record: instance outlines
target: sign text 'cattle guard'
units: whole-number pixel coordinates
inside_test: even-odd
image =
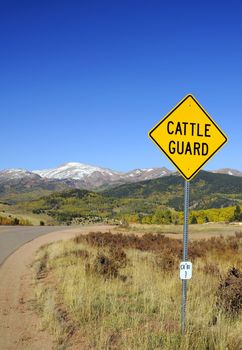
[[[191,180],[212,156],[227,142],[227,138],[208,114],[192,95],[188,95],[173,109],[149,132],[149,136],[171,161],[186,180]]]

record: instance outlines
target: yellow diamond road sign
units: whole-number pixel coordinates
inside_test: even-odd
[[[227,142],[227,137],[220,129],[208,114],[193,96],[189,94],[182,100],[149,132],[149,136],[174,165],[186,180],[191,180],[214,154]]]

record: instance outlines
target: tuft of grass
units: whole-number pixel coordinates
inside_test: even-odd
[[[217,292],[217,308],[226,314],[233,317],[237,316],[242,310],[242,273],[238,268],[233,267],[228,270],[226,277],[222,280],[220,282]]]

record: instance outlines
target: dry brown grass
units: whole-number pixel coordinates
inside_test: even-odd
[[[175,255],[177,257],[181,259],[182,255],[182,240],[175,240],[164,235],[160,234],[145,233],[144,235],[140,236],[132,234],[126,234],[118,233],[114,234],[110,232],[91,232],[87,235],[81,235],[74,238],[74,243],[87,243],[92,246],[101,247],[111,247],[119,249],[122,248],[137,249],[143,251],[159,252],[163,254]],[[223,236],[217,237],[212,237],[209,239],[189,242],[189,258],[194,261],[197,257],[201,257],[212,251],[215,253],[232,252],[238,252],[239,246],[239,239],[240,233],[236,233],[236,237],[232,236],[225,238]]]
[[[40,250],[36,260],[36,266],[44,266],[45,277],[38,280],[38,268],[36,268],[36,300],[44,325],[56,336],[58,347],[70,346],[71,349],[149,350],[153,349],[176,350],[240,350],[242,346],[241,332],[242,322],[240,311],[241,304],[241,272],[242,267],[241,254],[241,235],[225,238],[220,237],[191,243],[189,248],[194,264],[193,278],[188,284],[187,332],[183,337],[180,332],[180,313],[181,283],[178,276],[178,267],[180,259],[182,243],[159,234],[146,234],[142,236],[93,232],[85,236],[78,236],[73,240],[52,244]]]

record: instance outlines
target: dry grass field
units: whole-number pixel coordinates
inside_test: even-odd
[[[225,237],[232,235],[234,235],[235,231],[241,231],[242,227],[239,223],[235,223],[213,222],[209,222],[205,224],[199,224],[189,225],[189,240],[205,239],[213,237],[219,237],[221,234]],[[167,225],[145,224],[130,224],[127,228],[123,228],[117,227],[116,231],[120,232],[125,232],[138,234],[151,233],[160,233],[173,238],[177,238],[182,239],[183,225],[177,225],[171,224]]]
[[[81,235],[69,241],[62,241],[44,246],[39,250],[33,265],[33,271],[35,287],[35,307],[41,318],[43,328],[47,328],[55,336],[57,349],[80,349],[153,350],[157,349],[184,350],[240,350],[242,346],[242,317],[241,313],[242,301],[242,232],[224,237],[214,237],[206,240],[192,241],[189,246],[190,259],[193,263],[193,277],[188,283],[187,330],[185,335],[181,335],[180,328],[181,283],[179,279],[178,266],[181,259],[182,243],[179,239],[174,240],[161,234],[150,234],[138,235],[106,232],[108,233],[90,233],[86,236]]]

